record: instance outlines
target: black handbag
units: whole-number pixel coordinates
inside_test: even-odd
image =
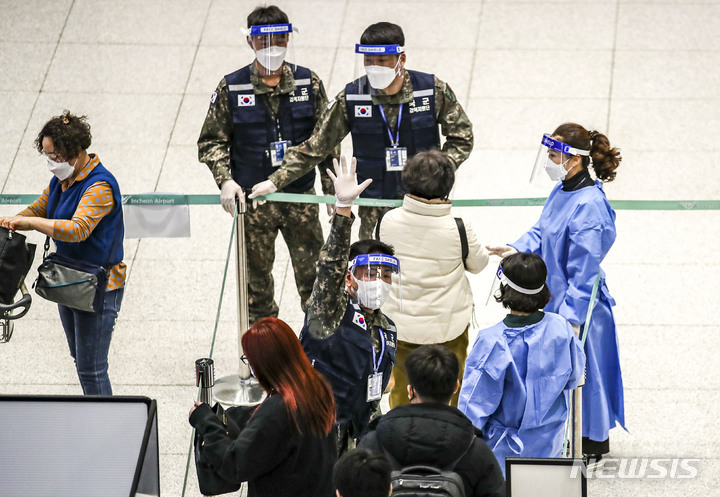
[[[34,286],[36,293],[47,300],[72,308],[88,312],[98,312],[103,309],[104,299],[108,278],[108,270],[104,267],[74,259],[54,253],[47,255],[49,248],[49,237],[45,244],[44,260],[38,269],[38,276]]]
[[[194,447],[195,463],[197,472],[199,489],[202,494],[208,496],[218,495],[238,491],[242,483],[229,482],[219,475],[217,469],[210,458],[203,456],[203,438],[195,431]],[[236,407],[225,410],[217,402],[211,409],[221,421],[225,428],[227,436],[232,439],[237,438],[251,416],[256,406],[248,407]]]
[[[0,304],[8,305],[13,303],[13,300],[21,286],[24,279],[32,265],[37,245],[28,243],[25,236],[19,233],[15,232],[0,226]]]

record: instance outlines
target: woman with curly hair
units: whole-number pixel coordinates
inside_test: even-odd
[[[598,460],[609,451],[609,430],[618,423],[624,427],[623,385],[619,361],[618,343],[612,307],[615,303],[605,282],[605,274],[599,266],[616,240],[615,213],[605,195],[602,182],[611,182],[615,177],[621,158],[619,150],[610,146],[608,138],[600,132],[588,130],[578,124],[565,122],[551,134],[543,137],[543,150],[547,149],[547,155],[539,156],[550,179],[557,182],[546,202],[539,220],[530,230],[509,246],[488,247],[491,253],[503,257],[519,252],[530,252],[540,255],[546,264],[548,272],[547,282],[552,298],[543,310],[559,314],[567,319],[577,332],[586,332],[585,352],[587,357],[586,382],[583,388],[583,452],[588,458]],[[599,274],[597,297],[588,330],[584,329],[592,291]],[[589,170],[591,165],[597,180],[593,180]]]
[[[108,352],[113,331],[123,297],[126,269],[123,259],[123,246],[124,230],[121,195],[116,179],[102,164],[98,156],[87,152],[91,142],[91,132],[85,116],[77,116],[66,110],[62,115],[54,117],[45,124],[35,140],[35,146],[47,161],[47,165],[53,177],[41,195],[29,206],[15,216],[0,218],[0,225],[12,230],[35,230],[53,239],[59,255],[105,267],[108,271],[108,280],[102,309],[96,312],[89,312],[58,304],[60,317],[83,391],[85,395],[113,395],[108,372]]]

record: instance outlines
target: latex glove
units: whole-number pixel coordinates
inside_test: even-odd
[[[368,178],[363,183],[358,185],[356,174],[356,160],[353,156],[349,169],[345,157],[341,156],[339,165],[337,159],[333,159],[334,174],[328,168],[327,172],[333,181],[334,187],[336,194],[336,208],[345,207],[351,207],[353,202],[371,183],[372,179]]]
[[[507,245],[501,246],[485,246],[490,255],[496,255],[504,258],[510,255],[514,254],[518,252],[515,248]]]
[[[245,203],[245,196],[241,186],[237,184],[234,180],[228,179],[223,182],[221,186],[221,203],[224,210],[234,216],[236,199],[239,198],[241,203]]]
[[[278,191],[276,186],[271,180],[267,180],[257,184],[252,187],[252,191],[247,198],[254,199],[259,196],[263,196]],[[265,203],[265,200],[257,201],[253,200],[253,206],[254,208]]]

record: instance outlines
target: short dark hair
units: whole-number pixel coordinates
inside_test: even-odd
[[[268,6],[258,6],[247,16],[247,27],[250,28],[251,26],[277,24],[285,24],[289,23],[289,19],[286,13],[278,7],[274,5]]]
[[[362,239],[364,240],[359,240],[352,244],[350,248],[349,259],[350,260],[354,259],[357,255],[366,254],[382,254],[394,256],[395,252],[392,246],[378,240],[370,239]]]
[[[68,110],[64,110],[62,115],[51,118],[43,127],[34,142],[36,148],[38,152],[43,153],[43,146],[42,142],[45,137],[52,139],[55,155],[66,161],[78,156],[82,150],[86,150],[90,147],[92,139],[90,130],[90,126],[87,122],[86,116],[77,116],[73,114]]]
[[[404,46],[405,42],[404,34],[401,27],[395,24],[388,22],[378,22],[367,27],[361,36],[360,43],[364,45],[391,45],[396,44]]]
[[[449,402],[456,389],[459,372],[459,362],[455,354],[442,345],[432,344],[419,347],[407,356],[404,363],[408,378],[408,382],[424,402],[431,402],[445,404]]]
[[[546,283],[547,269],[543,259],[538,255],[531,253],[517,253],[504,258],[500,264],[504,275],[515,284],[526,289],[535,289],[543,286],[542,290],[536,294],[525,294],[517,291],[505,284],[500,285],[500,295],[495,297],[496,301],[501,303],[504,307],[515,311],[531,313],[544,308],[550,300],[551,295]]]
[[[366,449],[357,449],[345,453],[335,464],[333,472],[333,484],[343,497],[387,497],[390,491],[391,477],[391,467],[387,459],[384,455],[372,452]]]
[[[402,182],[407,193],[427,199],[447,199],[453,187],[455,179],[455,167],[447,154],[437,149],[433,149],[428,151],[420,152],[408,160],[402,172]]]

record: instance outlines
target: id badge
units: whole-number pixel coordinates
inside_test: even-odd
[[[270,151],[271,165],[274,167],[281,167],[289,141],[279,141],[277,142],[272,142],[270,145]]]
[[[370,374],[368,378],[367,393],[367,402],[379,401],[381,399],[383,391],[382,390],[382,380],[383,376],[382,373],[375,372],[377,373]]]
[[[386,148],[386,171],[402,171],[404,167],[407,160],[407,148],[403,147],[393,147],[389,148]]]

